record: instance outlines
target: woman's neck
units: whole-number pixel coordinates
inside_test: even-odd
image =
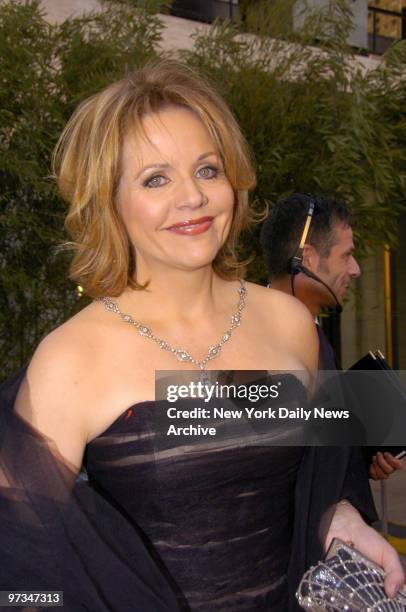
[[[191,271],[167,269],[160,274],[155,272],[149,280],[148,287],[144,290],[127,289],[120,299],[123,308],[127,308],[131,312],[145,313],[149,320],[160,319],[178,321],[194,321],[211,316],[217,312],[221,312],[224,308],[227,298],[225,294],[225,287],[229,284],[217,276],[210,267]],[[139,282],[145,282],[146,278],[139,279]]]

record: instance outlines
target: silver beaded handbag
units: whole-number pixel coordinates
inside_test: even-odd
[[[355,549],[338,539],[334,539],[329,549],[325,559],[316,566],[310,568],[304,575],[299,585],[296,595],[301,608],[315,612],[323,611],[334,612],[406,612],[406,588],[403,587],[393,599],[387,597],[384,588],[384,570]]]

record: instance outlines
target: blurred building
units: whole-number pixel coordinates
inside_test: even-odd
[[[239,0],[173,0],[171,7],[171,12],[173,15],[193,20],[204,21],[211,23],[216,17],[233,19],[237,17],[239,13]]]
[[[368,47],[371,52],[379,54],[384,53],[393,41],[406,38],[406,0],[370,0],[368,3]]]

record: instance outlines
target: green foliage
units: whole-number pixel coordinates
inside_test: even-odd
[[[269,36],[273,38],[285,38],[292,35],[293,31],[293,10],[296,0],[240,0],[238,5],[239,9],[241,30],[262,36]]]
[[[254,151],[258,170],[258,186],[252,198],[258,211],[292,190],[325,193],[346,199],[357,214],[357,230],[363,249],[386,242],[394,245],[399,212],[405,209],[406,169],[405,41],[395,45],[374,69],[366,71],[345,42],[352,22],[346,1],[332,0],[327,12],[308,11],[301,32],[292,32],[286,15],[280,22],[285,40],[265,37],[266,30],[257,29],[258,36],[241,35],[240,24],[218,23],[206,34],[196,35],[193,52],[183,53],[185,60],[202,70],[215,82],[232,107]],[[49,177],[51,152],[65,122],[79,101],[157,53],[163,24],[155,11],[163,5],[156,0],[104,2],[104,10],[85,18],[69,20],[58,26],[45,22],[36,0],[21,2],[0,0],[0,309],[0,357],[3,377],[26,361],[39,339],[83,304],[67,279],[67,258],[54,250],[63,240],[63,219],[66,209]],[[241,248],[244,255],[259,252],[256,231],[244,237]],[[250,270],[251,278],[261,281],[265,276],[261,258],[255,258]],[[265,4],[258,0],[261,20],[265,24]],[[279,0],[268,5],[275,11],[282,6]],[[308,45],[317,40],[318,49]],[[246,16],[254,23],[253,12]]]
[[[75,288],[67,279],[67,257],[57,252],[56,247],[64,241],[63,222],[66,209],[49,177],[51,152],[66,121],[79,101],[139,65],[154,54],[160,39],[161,24],[157,16],[145,7],[136,11],[124,6],[106,6],[106,11],[83,18],[69,20],[60,25],[50,25],[43,17],[37,1],[17,2],[2,0],[0,4],[0,222],[0,348],[1,378],[16,369],[28,359],[39,339],[83,305],[83,301],[77,298]]]

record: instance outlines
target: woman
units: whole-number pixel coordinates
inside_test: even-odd
[[[312,529],[330,505],[331,520],[323,535],[325,548],[334,536],[351,541],[387,569],[387,591],[392,594],[404,578],[394,550],[364,523],[356,510],[344,497],[355,497],[346,474],[352,455],[331,458],[338,477],[335,489],[313,511],[310,482],[317,469],[316,456],[296,446],[277,447],[229,443],[208,448],[203,444],[190,454],[185,446],[162,452],[154,445],[154,382],[156,370],[300,370],[312,376],[318,363],[314,322],[298,301],[282,293],[239,281],[243,271],[235,252],[238,236],[249,221],[247,191],[254,186],[255,177],[245,140],[224,101],[198,76],[178,63],[164,62],[149,65],[85,101],[70,120],[56,149],[55,168],[58,184],[70,207],[66,224],[75,252],[70,275],[95,301],[41,341],[19,389],[15,409],[32,438],[47,439],[60,468],[65,465],[68,485],[83,463],[85,450],[90,481],[98,493],[90,503],[103,506],[92,514],[91,531],[97,533],[86,550],[97,548],[100,519],[111,512],[104,499],[117,509],[113,519],[116,531],[100,552],[98,568],[79,546],[70,500],[62,522],[68,520],[75,551],[96,592],[92,610],[152,610],[174,605],[162,578],[153,572],[158,567],[174,592],[181,610],[287,610],[287,573],[294,584],[313,554],[303,540],[311,538],[318,553],[317,532],[304,536],[299,513],[295,511],[295,491],[309,507],[307,530]],[[122,537],[120,524],[136,528],[154,562],[144,559],[139,542],[129,542],[128,575],[137,573],[136,555],[147,570],[134,585],[109,566],[128,553],[125,548],[110,557],[129,535]],[[135,608],[124,599],[102,606],[117,582],[120,590],[131,589]],[[151,602],[142,603],[139,595],[146,583]],[[107,589],[97,572],[109,574]],[[56,501],[69,496],[63,488]],[[87,515],[86,501],[79,508]],[[83,583],[84,598],[90,587]],[[64,574],[61,584],[69,584]]]

